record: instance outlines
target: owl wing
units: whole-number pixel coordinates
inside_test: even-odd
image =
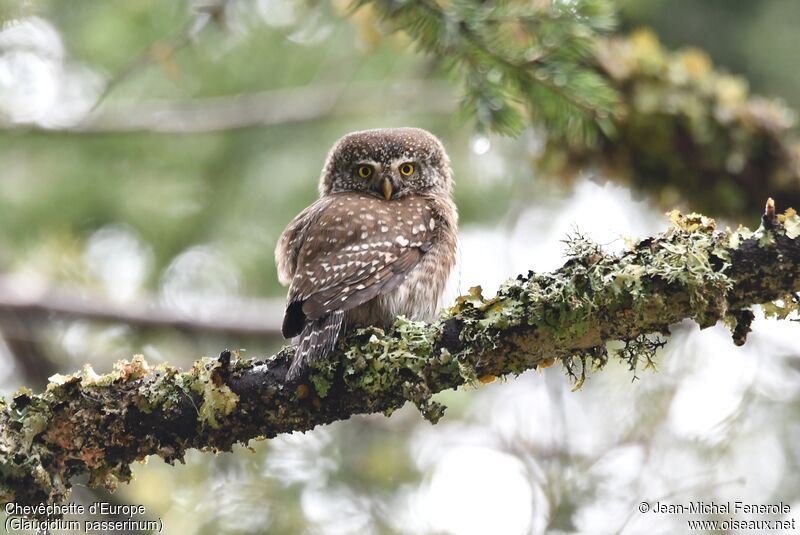
[[[381,201],[359,196],[361,202],[355,203],[350,199],[339,200],[320,213],[313,225],[320,231],[313,242],[306,240],[298,256],[297,269],[292,280],[289,293],[289,302],[284,319],[283,335],[289,337],[300,332],[307,319],[316,320],[336,311],[347,311],[396,288],[416,265],[430,247],[433,234],[432,214],[423,202],[398,207],[393,212]]]
[[[381,294],[387,293],[393,290],[404,280],[405,276],[421,259],[423,253],[422,246],[395,251],[376,260],[353,261],[355,266],[336,283],[320,290],[310,289],[311,293],[304,299],[302,309],[306,317],[313,319],[321,317],[335,310],[349,310],[366,302]]]
[[[318,200],[300,213],[290,222],[279,238],[275,251],[275,258],[279,280],[282,285],[289,285],[293,278],[297,267],[297,262],[301,247],[305,241],[307,232],[315,220],[331,202],[331,198],[327,197]]]

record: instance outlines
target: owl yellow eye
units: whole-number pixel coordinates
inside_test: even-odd
[[[357,171],[358,176],[364,179],[368,178],[372,175],[373,171],[372,167],[368,165],[362,165],[358,166]]]
[[[414,171],[414,165],[410,163],[404,163],[399,167],[400,173],[404,176],[410,176]]]

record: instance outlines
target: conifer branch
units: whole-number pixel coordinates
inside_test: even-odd
[[[614,12],[608,0],[576,0],[572,2],[542,2],[483,4],[465,1],[452,2],[443,5],[430,0],[410,0],[402,3],[391,0],[358,0],[356,6],[372,5],[385,24],[409,34],[421,49],[439,58],[459,74],[465,85],[464,111],[477,118],[478,128],[511,134],[520,132],[529,121],[524,118],[525,113],[532,120],[546,125],[552,136],[583,144],[595,138],[597,129],[607,129],[618,105],[616,94],[603,77],[590,65],[594,39],[614,27]]]

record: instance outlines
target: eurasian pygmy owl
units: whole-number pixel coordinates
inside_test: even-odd
[[[286,338],[298,337],[295,354],[286,379],[295,379],[307,366],[308,362],[328,357],[345,326],[358,327],[373,325],[389,328],[398,314],[413,319],[432,319],[456,259],[457,235],[457,211],[452,199],[452,172],[449,159],[440,141],[428,131],[415,128],[394,128],[352,132],[336,142],[328,154],[319,182],[320,198],[294,218],[280,237],[275,253],[280,282],[290,287],[281,331]]]

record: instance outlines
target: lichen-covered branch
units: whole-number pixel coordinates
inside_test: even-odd
[[[10,400],[0,400],[0,501],[27,504],[65,501],[72,477],[88,475],[90,485],[114,486],[131,478],[130,463],[155,454],[170,462],[182,459],[187,449],[229,450],[233,444],[293,431],[302,431],[360,413],[391,412],[411,400],[429,420],[436,421],[445,409],[430,398],[434,393],[468,383],[476,384],[560,360],[579,387],[588,369],[600,369],[610,357],[609,341],[623,341],[616,354],[636,369],[650,364],[662,340],[650,334],[666,334],[673,323],[690,317],[704,328],[722,319],[731,325],[736,343],[743,343],[754,316],[746,308],[769,302],[765,310],[784,317],[799,306],[795,294],[800,288],[800,217],[792,210],[777,217],[770,203],[759,230],[716,231],[714,221],[699,215],[670,214],[676,226],[666,233],[640,241],[622,255],[610,255],[579,235],[568,240],[568,260],[562,268],[549,274],[523,274],[506,282],[494,297],[484,297],[479,287],[473,288],[435,322],[425,323],[398,318],[391,333],[372,328],[352,332],[340,343],[337,360],[319,365],[308,376],[287,384],[284,379],[293,350],[287,347],[269,359],[241,359],[226,351],[217,358],[202,358],[187,372],[164,364],[152,368],[140,357],[118,363],[110,374],[98,375],[88,365],[81,373],[53,377],[46,391],[37,395],[23,388]]]
[[[717,216],[736,218],[759,209],[763,193],[768,190],[780,206],[798,206],[800,202],[800,145],[793,129],[797,114],[778,100],[751,95],[746,80],[715,68],[706,53],[696,48],[671,51],[663,47],[653,32],[641,30],[630,35],[597,39],[594,58],[598,70],[620,94],[620,112],[613,117],[613,128],[601,134],[597,143],[581,146],[553,140],[544,152],[539,163],[554,174],[570,178],[591,167],[600,168],[606,177],[622,181],[647,194],[663,206],[673,206],[687,199],[691,209]]]

